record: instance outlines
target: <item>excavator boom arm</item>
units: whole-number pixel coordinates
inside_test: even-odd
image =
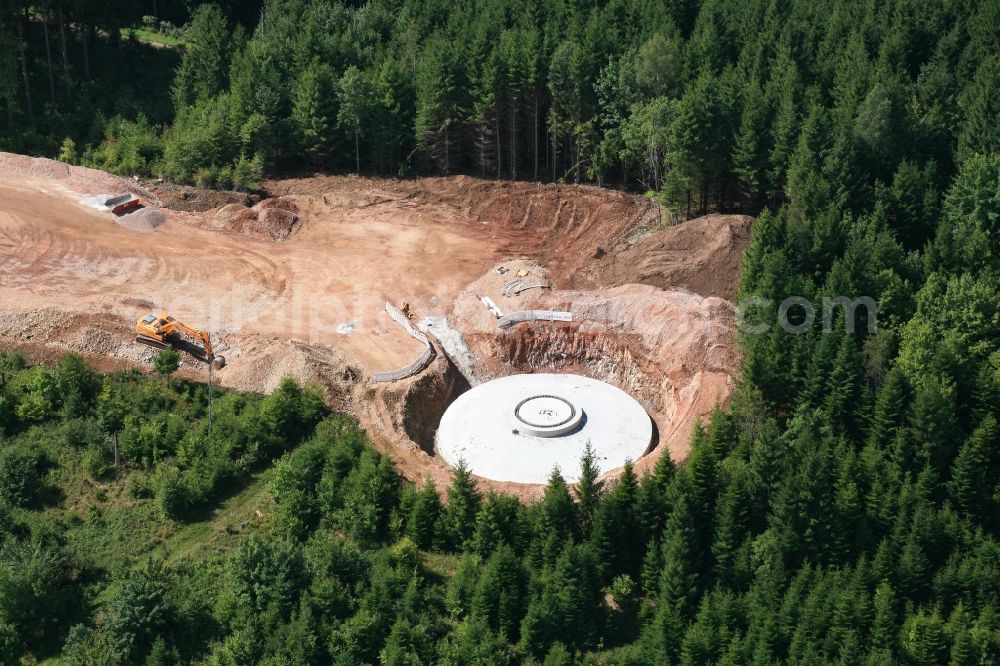
[[[169,321],[167,325],[161,329],[168,335],[180,332],[186,334],[194,338],[201,340],[204,346],[206,356],[210,358],[213,356],[211,343],[209,334],[205,332],[200,331],[178,321]]]
[[[161,348],[171,346],[185,350],[194,355],[204,362],[211,363],[220,368],[226,363],[224,358],[215,356],[209,333],[192,328],[166,313],[162,313],[159,317],[152,314],[136,321],[136,326],[138,335],[136,340],[145,344]],[[180,334],[201,342],[203,349],[195,349],[193,345],[181,338]]]

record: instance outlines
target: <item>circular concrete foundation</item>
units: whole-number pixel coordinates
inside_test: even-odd
[[[642,407],[625,392],[604,382],[577,375],[561,374],[526,374],[508,376],[482,384],[459,396],[442,417],[436,436],[436,450],[451,466],[463,459],[475,475],[495,480],[529,483],[545,483],[554,467],[558,466],[566,481],[576,481],[579,475],[580,461],[588,441],[594,450],[596,461],[602,473],[622,466],[627,459],[635,460],[646,453],[652,441],[652,422]]]

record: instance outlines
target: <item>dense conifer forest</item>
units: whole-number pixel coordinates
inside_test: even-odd
[[[465,469],[458,469],[442,503],[435,486],[406,484],[349,418],[328,412],[319,393],[288,380],[271,396],[217,393],[211,433],[204,386],[169,376],[99,375],[73,355],[50,367],[30,366],[17,353],[0,357],[0,661],[9,664],[283,664],[703,664],[984,664],[1000,662],[1000,4],[994,1],[620,0],[605,2],[271,0],[255,3],[5,1],[0,7],[0,147],[136,175],[228,188],[253,188],[265,174],[319,170],[408,177],[459,172],[493,178],[596,183],[648,192],[679,220],[706,210],[759,213],[743,263],[739,301],[754,299],[754,321],[773,322],[783,298],[871,297],[878,326],[865,326],[863,310],[795,335],[778,326],[741,336],[742,365],[736,395],[695,432],[688,461],[602,484],[585,457],[581,484],[570,488],[556,471],[537,505],[481,491]],[[246,519],[219,525],[220,508]]]

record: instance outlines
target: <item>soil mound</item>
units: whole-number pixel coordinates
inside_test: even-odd
[[[298,228],[300,221],[298,206],[293,202],[285,199],[273,198],[263,201],[250,208],[235,203],[224,206],[216,212],[211,222],[213,228],[225,230],[245,235],[257,240],[270,241],[280,241],[285,239]]]
[[[164,207],[183,212],[205,212],[231,204],[237,204],[248,207],[252,206],[260,201],[260,197],[246,193],[230,191],[221,191],[182,186],[165,183],[159,183],[149,186],[159,197]]]

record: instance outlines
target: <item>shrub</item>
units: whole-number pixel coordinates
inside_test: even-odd
[[[100,425],[95,419],[74,419],[66,421],[61,428],[61,434],[66,448],[81,450],[93,445],[103,445],[107,437]]]
[[[40,465],[41,459],[37,453],[16,447],[0,450],[0,499],[16,506],[26,506],[38,498],[41,485]]]
[[[16,399],[15,413],[20,421],[27,422],[39,422],[49,417],[54,409],[57,397],[55,383],[51,375],[43,368],[39,366],[34,366],[17,373],[8,384],[8,394]]]
[[[158,472],[154,483],[156,499],[164,516],[170,519],[179,520],[186,514],[190,507],[190,491],[180,470],[172,466],[164,466]]]
[[[216,166],[212,165],[199,168],[194,174],[193,179],[196,186],[203,188],[214,188],[219,178],[219,172]]]
[[[103,130],[103,142],[99,147],[85,151],[82,160],[84,165],[102,169],[123,175],[152,175],[152,166],[160,160],[164,149],[162,140],[144,116],[140,115],[134,122],[117,116],[105,122]]]
[[[165,377],[170,375],[177,371],[180,365],[181,359],[181,354],[177,351],[170,348],[161,350],[154,360],[154,368],[157,373]]]
[[[127,490],[129,496],[135,499],[147,499],[153,497],[154,494],[150,479],[146,474],[141,473],[137,473],[130,476],[128,483]]]
[[[61,145],[57,160],[64,163],[72,165],[76,164],[78,162],[79,158],[75,141],[71,137],[66,137]]]
[[[232,173],[232,189],[239,191],[243,191],[254,190],[258,187],[263,174],[263,159],[259,154],[255,154],[252,158],[247,158],[246,154],[241,154],[239,158],[235,162]]]
[[[96,479],[104,476],[110,469],[112,462],[112,455],[106,446],[99,444],[91,444],[85,450],[82,457],[81,463],[87,474]]]
[[[1,392],[0,395],[0,436],[11,429],[15,422],[15,408],[12,400]]]

